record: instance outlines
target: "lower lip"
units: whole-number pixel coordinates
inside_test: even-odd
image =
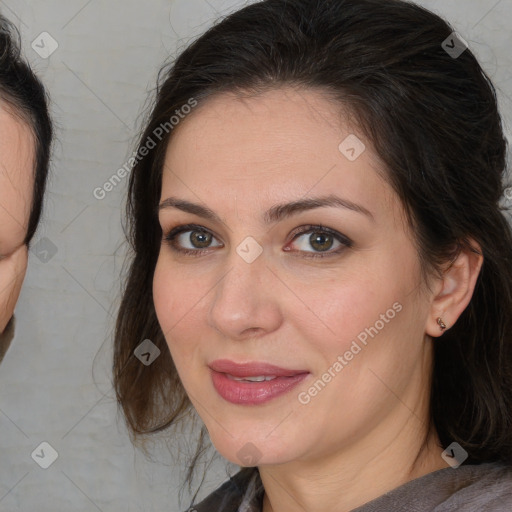
[[[253,405],[261,404],[269,401],[289,391],[305,379],[310,373],[303,373],[288,377],[277,377],[273,380],[257,382],[242,381],[238,381],[228,378],[226,374],[211,370],[213,385],[220,396],[227,401],[234,404]]]

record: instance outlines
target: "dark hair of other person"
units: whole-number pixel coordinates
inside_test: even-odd
[[[26,61],[21,57],[21,45],[19,32],[13,24],[0,14],[0,101],[4,109],[11,115],[19,119],[29,128],[33,135],[35,154],[33,165],[32,192],[27,228],[24,234],[23,243],[28,249],[38,226],[42,212],[44,194],[48,177],[53,131],[48,105],[48,101],[45,89]],[[0,361],[2,361],[14,335],[14,316],[12,316],[0,333]]]
[[[50,118],[47,94],[42,84],[29,65],[21,56],[21,46],[19,33],[15,26],[8,20],[0,14],[0,99],[8,105],[11,113],[18,116],[29,125],[32,130],[36,143],[33,195],[28,227],[24,242],[28,246],[36,231],[42,213],[44,194],[47,181],[53,134],[52,122]]]
[[[422,7],[397,0],[342,0],[317,2],[309,0],[267,0],[249,5],[221,20],[185,49],[174,62],[162,70],[152,110],[137,147],[142,147],[155,130],[192,97],[200,103],[221,92],[234,92],[243,97],[287,85],[324,91],[339,102],[340,110],[351,115],[386,164],[386,177],[403,204],[413,232],[424,276],[439,272],[443,264],[454,260],[462,247],[469,247],[470,236],[482,247],[484,262],[470,303],[456,323],[435,346],[430,415],[444,447],[456,440],[469,454],[467,464],[496,461],[512,465],[512,234],[500,201],[503,196],[507,146],[498,109],[495,88],[469,48],[454,60],[440,45],[455,30],[448,23]],[[127,206],[128,234],[132,255],[116,326],[113,369],[116,394],[133,441],[165,429],[187,417],[192,406],[181,383],[156,316],[152,296],[152,282],[162,237],[158,214],[165,151],[173,131],[168,132],[151,152],[135,164],[130,177]],[[149,367],[140,364],[133,351],[147,337],[159,347],[161,354]],[[189,483],[206,434],[203,430],[188,475]]]

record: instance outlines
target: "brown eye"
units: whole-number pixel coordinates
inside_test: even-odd
[[[332,235],[319,232],[310,235],[309,242],[314,249],[321,252],[329,250],[332,246],[334,242],[334,238]]]
[[[301,252],[306,257],[324,257],[338,254],[342,252],[346,249],[352,246],[353,242],[347,237],[336,231],[322,226],[310,226],[304,226],[295,231],[293,239],[293,244],[296,248],[296,252]]]
[[[164,237],[174,251],[192,255],[200,255],[204,251],[212,247],[222,247],[222,244],[211,245],[215,238],[211,233],[200,226],[193,225],[189,225],[179,226],[173,229]]]
[[[189,240],[192,245],[197,248],[204,248],[208,247],[212,239],[212,235],[209,233],[197,231],[191,231],[190,233]]]

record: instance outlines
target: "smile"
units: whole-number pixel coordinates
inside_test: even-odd
[[[237,363],[227,360],[217,360],[209,365],[213,385],[218,394],[225,400],[231,403],[241,405],[259,405],[267,402],[290,391],[309,375],[308,370],[292,370],[261,362]]]

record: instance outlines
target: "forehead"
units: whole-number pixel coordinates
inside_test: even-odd
[[[350,127],[340,125],[344,123],[340,115],[340,107],[319,91],[311,89],[300,90],[289,87],[283,87],[252,96],[227,93],[215,95],[194,109],[176,128],[171,139],[168,150],[173,151],[177,145],[189,150],[190,144],[198,151],[206,150],[220,152],[225,150],[235,159],[243,155],[246,162],[253,156],[259,163],[267,155],[289,157],[291,152],[299,153],[306,149],[313,154],[322,154],[326,148],[332,149],[332,138],[338,139],[343,131],[350,131]],[[320,128],[322,137],[315,136]]]
[[[6,255],[22,244],[27,230],[31,204],[34,179],[35,146],[32,131],[26,122],[12,114],[12,109],[0,101],[0,255]]]
[[[394,193],[382,178],[383,163],[357,126],[350,124],[342,106],[320,90],[284,87],[270,90],[260,95],[240,97],[230,93],[213,96],[197,107],[175,127],[167,149],[162,182],[162,198],[169,193],[193,201],[200,201],[220,210],[228,197],[234,197],[263,206],[262,202],[298,199],[310,193],[316,195],[337,192],[342,193],[350,200],[386,209],[393,208],[397,201]],[[347,139],[364,143],[364,151],[355,159],[349,159],[340,148]]]

